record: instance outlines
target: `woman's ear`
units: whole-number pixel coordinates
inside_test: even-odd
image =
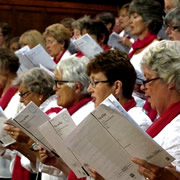
[[[122,82],[119,80],[118,80],[114,82],[114,93],[115,97],[120,97],[118,96],[122,95]]]
[[[176,85],[174,81],[173,83],[168,84],[168,89],[170,89],[170,90],[174,89]]]
[[[83,87],[81,83],[80,82],[76,82],[74,86],[75,90],[76,93],[80,93],[83,89]]]

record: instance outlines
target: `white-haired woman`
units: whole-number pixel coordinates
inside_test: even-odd
[[[148,100],[153,108],[156,109],[160,117],[148,128],[146,132],[159,144],[176,159],[172,163],[173,166],[175,166],[178,172],[180,169],[180,155],[179,151],[180,147],[180,87],[180,61],[179,63],[180,55],[180,41],[173,41],[165,40],[153,47],[147,52],[143,58],[141,65],[143,71],[145,76],[144,87],[145,93],[148,98]],[[139,171],[140,173],[151,180],[161,180],[165,179],[168,180],[179,179],[178,173],[177,173],[172,170],[170,171],[161,167],[156,166],[149,163],[140,159],[134,158],[133,161],[140,166]]]
[[[94,104],[91,100],[90,96],[88,94],[87,90],[89,82],[89,79],[87,74],[86,73],[86,66],[89,61],[86,57],[79,58],[77,57],[71,56],[71,57],[67,59],[64,61],[60,61],[57,65],[55,69],[55,82],[56,84],[54,88],[55,91],[57,96],[57,104],[63,108],[67,108],[73,119],[76,125],[78,125],[94,108]],[[67,165],[65,164],[62,165],[63,161],[59,158],[54,157],[53,161],[49,161],[52,160],[49,156],[48,152],[47,151],[40,148],[40,158],[42,163],[46,163],[48,165],[52,165],[60,169],[67,175],[69,175],[69,167],[65,166]]]

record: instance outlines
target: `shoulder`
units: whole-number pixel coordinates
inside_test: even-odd
[[[135,107],[131,108],[128,112],[128,113],[136,122],[144,131],[152,124],[152,122],[148,116],[146,115],[141,107]]]

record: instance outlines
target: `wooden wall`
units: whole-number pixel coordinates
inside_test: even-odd
[[[53,0],[0,0],[0,22],[7,22],[12,26],[14,35],[20,35],[25,31],[31,29],[36,29],[40,31],[41,32],[43,32],[45,28],[46,27],[51,24],[55,23],[60,22],[60,20],[66,17],[74,17],[75,19],[80,17],[84,15],[85,14],[91,15],[93,17],[98,13],[105,11],[109,11],[113,13],[115,15],[117,15],[118,7],[117,3],[113,3],[109,4],[111,2],[107,1],[105,2],[107,3],[96,3],[96,4],[89,1],[89,3],[79,2],[65,2]]]

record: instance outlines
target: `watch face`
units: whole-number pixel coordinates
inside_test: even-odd
[[[31,150],[32,149],[34,151],[38,151],[38,143],[33,143],[32,146]]]

